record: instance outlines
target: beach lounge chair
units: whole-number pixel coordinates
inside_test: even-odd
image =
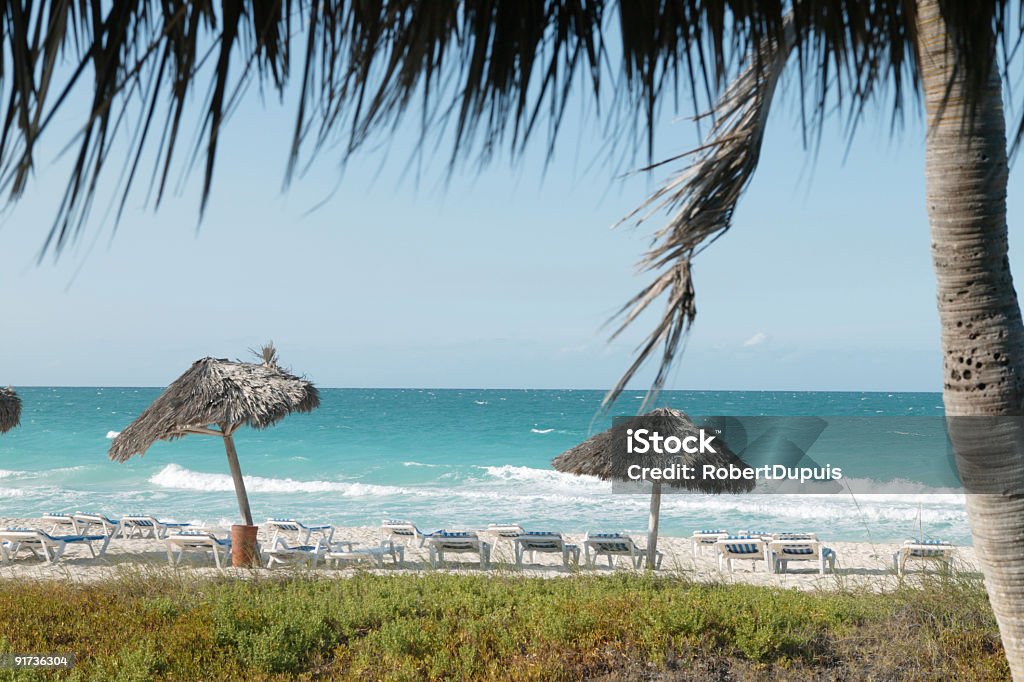
[[[300,545],[292,546],[283,538],[276,538],[271,544],[270,548],[262,548],[262,555],[267,558],[267,569],[273,568],[274,564],[290,564],[309,563],[312,568],[316,568],[318,562],[328,551],[328,546],[320,539],[313,545]]]
[[[109,517],[104,514],[76,512],[72,517],[76,525],[78,534],[88,534],[93,526],[97,526],[102,529],[103,534],[112,538],[122,531],[121,521]]]
[[[524,529],[519,524],[489,524],[485,532],[493,537],[495,542],[504,541],[514,544],[515,539],[525,533]]]
[[[490,544],[480,539],[474,531],[447,531],[441,530],[427,536],[426,540],[429,550],[429,558],[432,567],[436,568],[439,563],[443,564],[445,560],[445,554],[458,554],[469,553],[478,555],[481,568],[485,569],[489,566]]]
[[[760,538],[767,541],[777,538],[781,534],[776,532],[763,530],[739,530],[733,535],[754,538]]]
[[[695,557],[707,547],[714,547],[715,543],[720,539],[728,538],[729,534],[728,531],[723,529],[705,529],[703,530],[694,531],[691,538],[693,555]]]
[[[177,566],[180,562],[185,551],[199,551],[212,553],[216,568],[222,568],[222,553],[224,563],[229,563],[231,544],[230,538],[220,539],[213,534],[205,531],[185,530],[179,530],[170,534],[166,538],[168,558],[171,566]],[[177,555],[173,555],[176,549]]]
[[[269,543],[273,546],[281,534],[294,533],[296,542],[300,545],[309,545],[314,533],[321,537],[324,545],[331,545],[335,529],[331,524],[312,525],[308,526],[297,520],[293,519],[272,518],[267,521],[268,528],[274,530]]]
[[[384,557],[390,556],[395,566],[403,566],[405,546],[388,541],[384,541],[380,546],[355,549],[352,547],[353,543],[339,543],[332,547],[326,554],[327,563],[337,565],[344,561],[368,561],[383,569],[384,564]]]
[[[529,551],[531,564],[534,560],[536,552],[561,554],[564,567],[568,568],[570,560],[578,564],[580,556],[580,549],[575,545],[566,543],[559,532],[528,532],[520,535],[514,539],[516,565],[522,569],[524,555]]]
[[[917,541],[908,539],[893,555],[893,566],[899,576],[903,577],[908,560],[937,561],[943,563],[943,567],[946,571],[952,568],[952,563],[955,557],[955,547],[948,541],[937,540]]]
[[[518,524],[507,523],[509,524],[490,524],[482,533],[486,534],[492,545],[492,558],[499,553],[499,546],[503,550],[506,549],[500,546],[506,544],[509,553],[506,557],[504,550],[498,558],[502,560],[513,560],[515,553],[515,539],[524,534],[523,528]]]
[[[807,540],[818,541],[819,539],[816,533],[810,532],[785,532],[783,533],[775,533],[770,537],[764,539],[770,542],[780,540]]]
[[[723,570],[727,561],[729,570],[732,573],[734,560],[766,561],[766,569],[771,570],[768,554],[768,543],[762,538],[743,535],[737,535],[718,540],[715,544],[719,553],[718,558],[719,570]]]
[[[48,533],[53,534],[57,533],[58,529],[62,529],[64,534],[78,534],[78,527],[73,514],[61,512],[45,512],[42,517],[43,522],[51,525]]]
[[[421,531],[414,523],[408,520],[383,520],[381,527],[381,542],[400,542],[407,545],[410,541],[417,541],[419,547],[423,547],[427,538],[431,537],[435,533],[425,532]]]
[[[9,528],[0,531],[0,544],[6,543],[4,551],[0,553],[5,561],[14,559],[21,549],[28,549],[34,556],[39,557],[37,549],[42,551],[44,562],[52,564],[61,559],[69,545],[83,545],[87,546],[93,558],[104,556],[111,537],[102,535],[53,535],[40,529],[18,528]],[[98,554],[92,544],[96,542],[102,543]]]
[[[818,540],[814,534],[789,534],[781,534],[781,537],[771,540],[768,547],[772,569],[777,573],[787,571],[789,561],[817,561],[820,575],[825,575],[827,566],[833,573],[835,569],[836,553]]]
[[[619,557],[628,557],[634,569],[640,568],[647,554],[646,549],[639,547],[630,536],[619,533],[588,533],[584,540],[585,565],[589,568],[594,568],[597,559],[601,556],[606,556],[610,568],[614,567],[614,560]],[[663,556],[661,552],[657,552],[655,567],[660,568]]]
[[[169,533],[188,528],[191,524],[160,520],[153,516],[140,514],[124,515],[121,520],[122,528],[121,535],[126,538],[137,537],[141,538],[166,539]]]

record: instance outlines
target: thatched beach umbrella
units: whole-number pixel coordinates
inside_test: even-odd
[[[694,436],[699,444],[701,430],[682,412],[669,408],[658,408],[646,414],[623,420],[617,420],[613,427],[592,437],[555,458],[551,463],[556,470],[572,474],[596,476],[604,480],[632,482],[628,470],[631,465],[639,464],[644,467],[667,469],[679,465],[691,467],[695,474],[691,479],[651,480],[652,488],[647,545],[649,567],[654,567],[656,552],[662,485],[711,494],[750,492],[755,486],[755,480],[743,478],[718,478],[701,476],[703,465],[711,465],[721,468],[751,469],[718,438],[713,443],[714,452],[628,454],[626,447],[628,434],[643,429],[657,433],[664,438],[675,437],[681,440]]]
[[[0,387],[0,433],[6,432],[14,428],[19,425],[22,406],[20,398],[12,388],[8,387]]]
[[[223,439],[241,513],[247,527],[254,529],[244,483],[232,435],[239,428],[246,425],[259,429],[269,427],[293,412],[308,412],[319,406],[319,393],[311,382],[286,372],[278,365],[276,351],[271,343],[261,350],[263,363],[245,363],[207,357],[195,362],[190,369],[175,381],[134,421],[113,440],[108,455],[113,461],[124,462],[134,455],[143,455],[150,446],[159,440],[172,440],[189,434],[212,435]],[[254,543],[255,530],[251,534]]]

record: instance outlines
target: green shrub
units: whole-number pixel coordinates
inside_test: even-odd
[[[648,678],[660,671],[682,671],[687,679],[719,679],[724,677],[889,679],[916,678],[1006,679],[1008,675],[995,623],[980,581],[962,577],[935,581],[885,594],[844,590],[811,593],[767,587],[691,583],[677,578],[624,574],[543,579],[501,575],[377,575],[361,572],[346,578],[202,579],[149,573],[98,584],[0,581],[0,651],[76,653],[80,663],[71,671],[48,672],[0,671],[0,679],[146,680],[223,678],[272,679],[570,679],[607,674],[620,678]]]

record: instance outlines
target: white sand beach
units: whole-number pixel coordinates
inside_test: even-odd
[[[739,561],[732,572],[719,570],[716,556],[710,548],[694,557],[690,538],[660,537],[658,548],[665,555],[659,574],[676,575],[700,582],[742,583],[808,590],[852,587],[883,591],[895,588],[900,582],[892,568],[892,556],[899,545],[895,543],[834,542],[821,538],[837,554],[836,573],[820,575],[814,562],[791,563],[786,573],[776,574],[769,572],[764,561]],[[115,578],[129,571],[170,571],[164,540],[114,537],[104,557],[94,559],[85,546],[72,545],[59,562],[50,565],[22,551],[15,560],[0,564],[0,579],[53,579],[89,582]],[[302,566],[279,566],[273,569],[216,569],[208,555],[186,552],[178,573],[198,577],[228,574],[243,577],[273,576],[299,571],[326,577],[344,577],[358,570],[371,570],[385,573],[431,571],[427,550],[413,542],[405,548],[405,566],[396,569],[388,562],[383,570],[364,562],[343,564],[335,568],[319,567],[314,571]],[[538,554],[535,563],[526,563],[520,571],[514,564],[512,546],[500,541],[494,545],[491,568],[485,573],[553,578],[578,574],[608,575],[612,570],[630,570],[622,560],[611,570],[603,560],[593,569],[563,568],[558,555]],[[375,527],[336,527],[333,542],[350,541],[358,548],[380,545],[380,529]],[[973,547],[959,547],[954,565],[956,571],[973,572],[978,571]],[[935,573],[940,568],[932,562],[921,561],[910,563],[904,580],[916,581],[923,575]],[[0,527],[50,528],[42,520],[26,518],[0,518]],[[456,555],[445,570],[481,572],[472,556],[460,557]],[[206,527],[219,537],[229,537],[229,529]],[[566,534],[567,541],[581,545],[583,535]],[[265,527],[261,527],[259,538],[262,544],[269,540]],[[638,543],[643,544],[643,537],[636,536]]]

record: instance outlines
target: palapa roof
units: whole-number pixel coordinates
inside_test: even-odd
[[[669,453],[626,454],[627,429],[647,429],[656,432],[663,437],[675,436],[681,439],[690,436],[699,436],[700,429],[682,412],[669,408],[657,408],[649,413],[628,419],[617,420],[611,428],[596,435],[555,458],[551,463],[556,470],[572,474],[596,476],[604,480],[630,481],[626,471],[631,464],[660,468],[671,467],[674,463],[696,467],[697,475],[693,480],[662,480],[664,486],[715,494],[748,492],[754,489],[755,481],[746,479],[705,479],[700,476],[701,468],[705,463],[725,468],[731,465],[744,469],[751,469],[718,438],[712,443],[716,453]]]
[[[142,455],[157,440],[171,440],[215,425],[228,433],[244,425],[260,429],[271,426],[292,412],[309,412],[319,406],[319,393],[311,382],[291,374],[279,367],[273,359],[263,363],[247,363],[207,357],[195,362],[191,368],[169,386],[143,413],[114,439],[109,452],[110,459],[123,462],[136,454]]]
[[[11,387],[0,387],[0,433],[6,432],[14,428],[19,425],[22,407],[21,399]]]

